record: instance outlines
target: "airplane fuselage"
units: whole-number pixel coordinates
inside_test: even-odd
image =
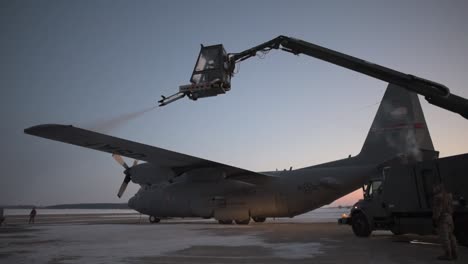
[[[328,167],[324,168],[310,167],[296,170],[262,173],[269,174],[275,178],[261,185],[255,185],[231,179],[221,179],[217,181],[193,181],[189,176],[172,183],[166,182],[162,184],[143,185],[134,197],[129,200],[130,207],[144,214],[159,217],[201,217],[208,218],[213,217],[219,220],[228,220],[228,218],[258,217],[292,217],[309,211],[330,203],[338,197],[342,196],[360,187],[375,170],[375,166],[352,166],[348,167]],[[244,220],[242,219],[230,219],[234,220]]]

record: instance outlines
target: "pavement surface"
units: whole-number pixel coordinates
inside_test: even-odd
[[[187,219],[166,219],[157,224],[149,224],[146,218],[136,214],[89,214],[85,215],[52,215],[38,216],[35,224],[28,225],[26,216],[10,216],[6,225],[0,227],[0,263],[46,263],[50,264],[67,263],[266,263],[270,264],[281,263],[445,263],[435,258],[443,252],[436,237],[410,235],[394,236],[389,232],[381,231],[375,232],[368,238],[359,238],[354,236],[349,226],[340,226],[333,222],[307,222],[294,219],[269,219],[264,223],[253,223],[246,225],[219,225],[215,220]],[[453,263],[468,263],[468,247],[459,247],[459,259]]]

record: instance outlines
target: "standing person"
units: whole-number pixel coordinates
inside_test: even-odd
[[[34,224],[35,217],[37,213],[36,211],[36,207],[33,207],[33,208],[30,213],[29,216],[30,216],[29,220],[29,224],[33,223]]]
[[[432,218],[435,226],[445,254],[437,258],[443,260],[455,260],[458,256],[456,239],[453,233],[454,229],[453,218],[453,201],[452,194],[446,192],[442,184],[437,184],[433,186],[433,191],[434,195],[433,200],[433,214]]]

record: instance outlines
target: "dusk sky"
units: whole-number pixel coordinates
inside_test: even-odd
[[[387,84],[364,75],[303,55],[297,56],[281,51],[271,51],[264,59],[254,58],[241,63],[239,73],[232,79],[232,90],[226,94],[193,102],[185,98],[173,104],[151,111],[127,122],[110,122],[121,116],[155,106],[160,96],[176,93],[179,85],[188,84],[201,44],[209,45],[222,43],[228,52],[238,52],[281,35],[295,37],[398,70],[445,84],[455,94],[468,99],[468,1],[198,1],[7,1],[0,1],[0,105],[2,157],[1,162],[0,204],[27,204],[46,205],[68,203],[125,202],[136,192],[138,185],[131,184],[121,200],[115,196],[123,178],[122,168],[108,154],[23,134],[26,127],[47,123],[71,124],[127,139],[256,171],[303,167],[358,154],[361,148]],[[468,121],[460,116],[429,104],[420,97],[435,147],[444,156],[466,153],[468,149]],[[334,204],[352,204],[358,193]]]

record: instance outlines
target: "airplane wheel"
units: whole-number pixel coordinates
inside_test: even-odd
[[[149,222],[152,223],[159,223],[160,222],[160,218],[158,218],[154,216],[150,216],[149,218]]]
[[[266,218],[264,217],[252,217],[252,218],[254,221],[255,222],[261,223],[265,222]]]
[[[248,225],[250,221],[250,217],[249,219],[243,220],[235,220],[235,223],[239,225]]]
[[[363,213],[358,213],[352,216],[352,229],[355,235],[359,237],[369,237],[372,232],[370,225],[366,217]]]
[[[232,224],[232,220],[218,220],[219,224],[227,225]]]

